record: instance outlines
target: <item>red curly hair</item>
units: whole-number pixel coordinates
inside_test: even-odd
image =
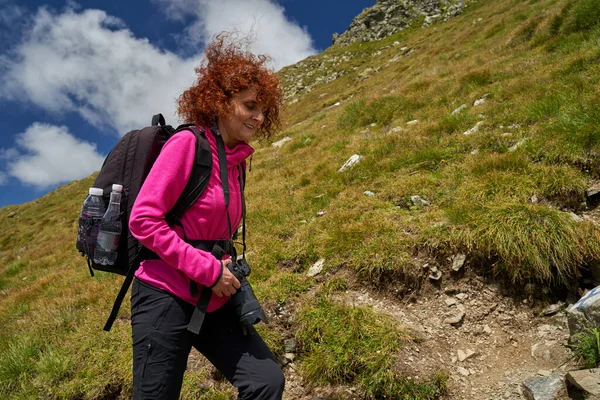
[[[264,109],[264,120],[257,132],[257,138],[268,138],[281,127],[280,116],[280,109],[283,103],[283,98],[279,80],[273,71],[265,65],[271,59],[264,55],[254,55],[247,50],[248,40],[237,41],[234,36],[228,33],[218,34],[205,51],[206,58],[199,67],[194,68],[198,78],[194,85],[185,91],[178,99],[178,114],[187,122],[191,122],[201,125],[209,125],[215,122],[216,117],[228,117],[230,112],[229,104],[232,96],[254,85],[257,87],[257,101]]]

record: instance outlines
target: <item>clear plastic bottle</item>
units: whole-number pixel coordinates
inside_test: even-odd
[[[95,252],[93,259],[96,264],[105,265],[114,265],[117,257],[117,250],[122,229],[122,225],[120,219],[120,211],[121,193],[124,186],[113,183],[109,205],[100,223]]]
[[[98,231],[99,224],[105,212],[105,204],[103,198],[103,189],[93,187],[89,189],[89,193],[83,203],[79,219],[79,223],[76,247],[79,251],[91,257],[94,254]]]

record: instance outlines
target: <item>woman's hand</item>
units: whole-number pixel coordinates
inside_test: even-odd
[[[224,295],[229,296],[235,294],[237,290],[241,287],[241,285],[237,278],[233,275],[227,267],[227,265],[231,263],[231,259],[221,260],[223,271],[222,276],[215,286],[212,289],[213,291],[218,297],[222,297]]]

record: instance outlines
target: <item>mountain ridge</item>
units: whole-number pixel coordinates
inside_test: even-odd
[[[428,26],[437,21],[445,21],[462,13],[469,1],[461,0],[377,0],[375,5],[365,9],[353,19],[348,29],[341,34],[334,33],[332,39],[332,45],[345,45],[360,41],[369,41],[382,39],[401,30],[405,29],[418,22],[424,27]]]

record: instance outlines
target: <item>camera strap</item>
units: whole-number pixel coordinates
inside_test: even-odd
[[[225,145],[222,137],[218,129],[214,128],[211,130],[215,133],[220,171],[221,182],[225,203],[225,207],[227,219],[230,245],[230,255],[235,263],[237,256],[233,242],[233,238],[229,213],[228,208],[230,201],[230,192],[229,188],[227,164]],[[187,330],[195,334],[199,334],[207,309],[212,293],[212,288],[205,286],[201,289],[200,297],[193,313],[189,324]],[[245,242],[245,230],[246,212],[243,179],[242,172],[245,176],[244,168],[240,165],[239,175],[240,179],[240,187],[242,206],[242,227],[243,257],[245,258],[246,243]],[[192,291],[197,288],[193,280],[191,286]],[[219,261],[222,256],[217,257],[213,250],[213,254]]]

